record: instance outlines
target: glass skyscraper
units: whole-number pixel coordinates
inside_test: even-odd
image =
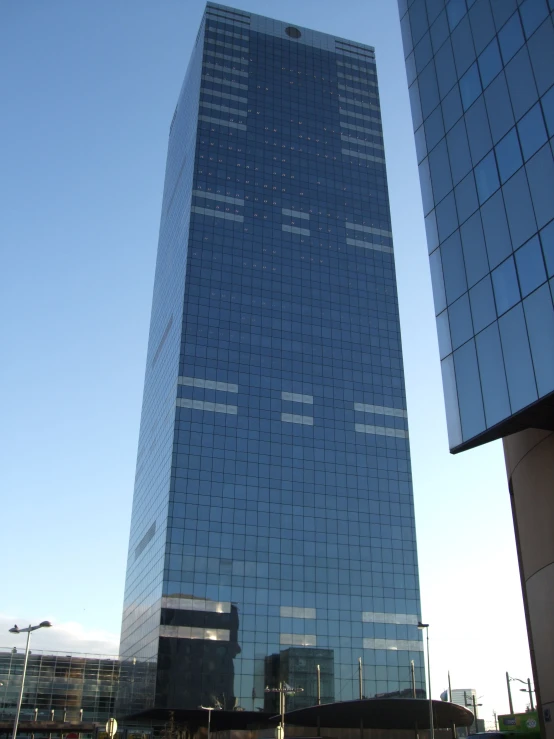
[[[554,738],[554,627],[551,615],[554,604],[554,552],[552,534],[554,512],[554,0],[399,0],[400,14],[426,226],[451,450],[457,452],[503,437],[534,673],[543,732]]]
[[[301,682],[305,692],[286,706],[316,703],[316,664],[320,664],[325,702],[358,698],[358,658],[363,658],[363,695],[394,694],[411,689],[410,660],[415,660],[417,690],[424,688],[418,576],[406,406],[392,238],[375,59],[373,48],[208,2],[170,130],[133,507],[121,643],[121,659],[150,666],[144,707],[195,709],[201,704],[231,710],[274,710],[263,687],[282,680]]]

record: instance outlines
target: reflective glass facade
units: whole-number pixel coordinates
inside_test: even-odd
[[[417,561],[406,408],[392,238],[375,61],[373,48],[209,3],[171,126],[141,425],[120,656],[151,666],[145,707],[196,708],[201,705],[261,711],[272,702],[263,693],[268,680],[289,679],[303,683],[302,706],[316,703],[316,664],[320,663],[326,702],[358,697],[358,657],[363,657],[365,696],[410,690],[410,660],[415,660],[417,689],[424,687]]]
[[[402,30],[427,233],[451,450],[459,451],[528,427],[554,429],[554,318],[553,295],[554,261],[554,0],[399,0]]]

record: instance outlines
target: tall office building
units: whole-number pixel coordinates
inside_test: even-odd
[[[545,732],[554,737],[554,630],[554,537],[554,314],[553,301],[554,253],[554,164],[552,144],[554,129],[554,0],[399,0],[400,13],[427,232],[451,451],[458,452],[503,437],[537,693],[542,699]]]
[[[410,661],[415,660],[418,687],[424,687],[422,643],[416,626],[420,610],[407,420],[392,239],[375,60],[373,48],[212,3],[208,3],[170,129],[130,539],[120,657],[151,665],[147,707],[195,709],[201,704],[226,709],[263,710],[265,679],[270,662],[275,675],[303,675],[317,653],[325,654],[325,694],[339,701],[358,696],[358,657],[363,657],[365,696],[410,688]],[[315,674],[305,688],[304,699],[315,704]]]

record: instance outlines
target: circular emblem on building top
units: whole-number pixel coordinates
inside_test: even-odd
[[[288,36],[294,39],[297,39],[301,37],[301,32],[298,28],[290,26],[285,28],[285,32]]]

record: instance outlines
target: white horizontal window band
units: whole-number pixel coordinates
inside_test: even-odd
[[[383,150],[384,146],[380,144],[349,136],[345,134],[341,133],[341,141],[348,143],[351,143],[359,145]]]
[[[340,126],[349,130],[352,130],[379,136],[382,137],[381,129],[370,128],[366,127],[358,126],[354,124],[351,124],[341,121]]]
[[[404,430],[371,425],[355,423],[355,432],[378,435],[393,437],[404,438],[408,438],[408,432]]]
[[[356,119],[363,120],[379,124],[382,122],[379,119],[371,116],[342,109],[343,108],[339,109],[339,114],[344,116],[348,116]],[[373,107],[378,110],[377,106],[368,106]]]
[[[386,236],[392,238],[392,233],[393,232],[364,225],[347,222],[345,223],[346,229],[360,231],[376,235]]]
[[[282,208],[282,214],[288,216],[296,218],[309,219],[310,215],[307,213],[302,212],[285,208]]]
[[[280,606],[280,617],[285,618],[316,619],[316,608],[285,606]]]
[[[354,409],[357,411],[398,417],[407,418],[407,411],[403,409],[399,409],[391,407],[376,406],[370,404],[354,403]]]
[[[367,649],[380,649],[404,651],[423,651],[423,646],[422,642],[415,640],[389,639],[367,638],[363,638],[363,647]]]
[[[386,253],[395,253],[392,247],[387,246],[364,241],[359,239],[346,238],[346,243],[349,245],[371,249],[376,251],[380,251]]]
[[[222,641],[230,641],[230,631],[226,629],[218,629],[198,627],[165,625],[160,625],[160,637],[164,637],[186,639],[196,639]]]
[[[362,622],[369,623],[385,623],[403,625],[413,625],[417,626],[418,622],[418,617],[414,615],[410,614],[382,613],[378,612],[362,612]]]
[[[244,90],[248,90],[248,85],[228,80],[222,78],[214,77],[210,75],[202,75],[202,79],[206,81],[235,88]]]
[[[351,81],[358,82],[364,84],[371,84],[370,81],[365,78],[363,78],[356,76],[338,72],[337,77]]]
[[[198,410],[237,415],[238,411],[238,406],[230,405],[205,401],[196,400],[185,398],[178,398],[176,402],[178,407],[187,408]]]
[[[180,610],[220,613],[231,613],[231,603],[213,601],[199,598],[188,598],[163,596],[161,600],[161,604],[163,608],[168,608]]]
[[[201,94],[213,96],[229,100],[235,101],[240,103],[247,104],[248,102],[247,98],[229,93],[226,93],[214,90],[202,88],[201,90]]]
[[[200,107],[208,109],[246,117],[248,113],[244,110],[214,103],[206,102],[200,102]]]
[[[221,41],[209,39],[206,39],[205,42],[208,45],[214,45],[223,47],[248,54],[249,50],[247,47],[243,47],[239,45],[228,42]]]
[[[208,192],[199,190],[193,190],[192,193],[195,197],[202,198],[224,202],[244,206],[244,200],[240,198],[235,198],[230,196],[226,196],[215,193]]]
[[[375,109],[376,106],[370,104],[341,96],[339,96],[339,102],[353,105],[358,106],[363,108],[367,108],[367,107]],[[376,98],[376,96],[372,95],[367,95],[371,97]]]
[[[301,415],[285,413],[281,413],[281,421],[283,422],[300,424],[307,425],[313,425],[314,421],[313,417]]]
[[[217,210],[211,208],[207,208],[196,206],[192,206],[191,211],[198,214],[221,218],[241,222],[245,221],[243,215],[238,215]]]
[[[231,74],[236,75],[243,77],[248,77],[248,72],[237,70],[223,65],[213,64],[208,62],[204,62],[203,67],[214,70],[218,72]]]
[[[222,31],[222,29],[217,27],[208,25],[206,30],[214,32],[220,35],[224,35],[226,37],[249,41],[249,36],[244,34],[234,33],[230,31]]]
[[[297,234],[309,236],[311,234],[310,233],[309,229],[301,228],[284,224],[283,223],[282,228],[283,231]]]
[[[246,125],[220,119],[208,116],[200,115],[199,114],[198,119],[202,121],[215,124],[229,127],[234,128],[241,130],[247,130]]]
[[[346,62],[341,60],[337,60],[337,65],[345,68],[363,72],[369,75],[375,76],[376,75],[375,71],[366,67],[362,67],[350,62]]]
[[[385,159],[381,157],[374,156],[352,150],[346,149],[342,149],[341,153],[347,156],[351,156],[362,159],[379,163],[385,163]]]
[[[338,82],[338,89],[346,92],[350,92],[358,95],[372,97],[378,97],[369,91],[356,88]],[[374,83],[367,80],[367,84],[374,87],[378,86]]]
[[[316,635],[310,634],[289,634],[282,633],[280,636],[280,645],[299,646],[317,646],[317,639]]]
[[[208,52],[210,56],[228,61],[235,62],[240,64],[247,65],[250,61],[246,58],[242,58],[236,57],[219,52],[213,50],[209,50]]]
[[[293,393],[289,392],[282,392],[281,395],[282,400],[304,403],[309,404],[313,404],[313,396],[304,394]]]
[[[178,383],[182,385],[217,390],[227,392],[238,393],[238,384],[227,383],[223,382],[183,376],[178,377]]]

